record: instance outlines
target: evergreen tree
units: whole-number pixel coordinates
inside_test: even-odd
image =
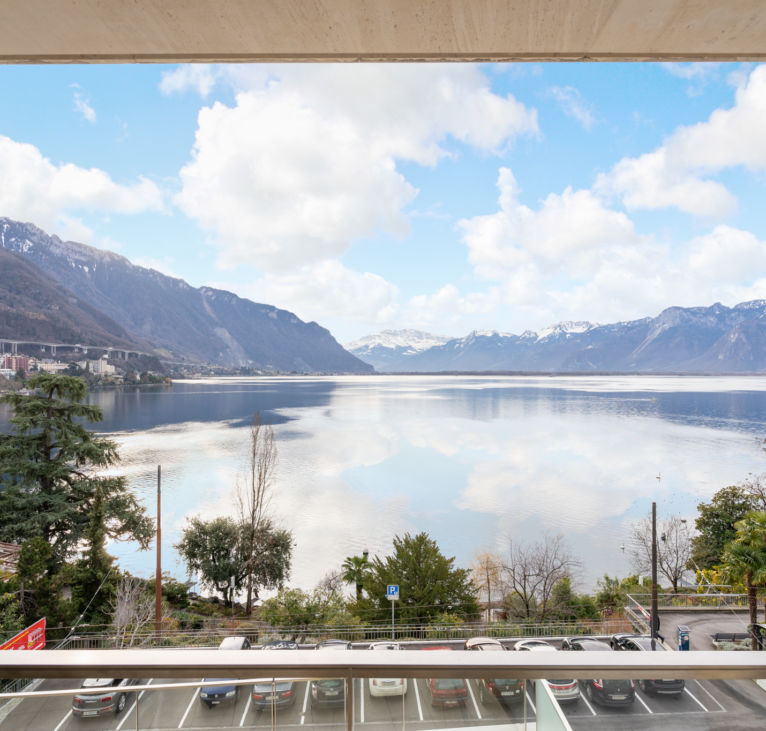
[[[373,605],[378,607],[378,619],[390,618],[390,602],[386,598],[386,587],[390,584],[398,584],[400,600],[396,602],[396,614],[404,622],[428,623],[434,617],[445,612],[456,614],[462,617],[476,618],[479,612],[475,591],[469,569],[454,568],[454,557],[448,558],[441,553],[436,542],[424,532],[414,536],[407,534],[403,537],[394,537],[394,553],[383,559],[375,557],[371,563],[371,569],[365,580],[365,588]]]
[[[107,534],[105,524],[105,510],[103,492],[101,486],[96,486],[86,537],[87,547],[84,557],[79,565],[79,574],[76,589],[78,604],[83,610],[87,610],[83,620],[92,624],[103,624],[109,621],[110,610],[117,579],[116,575],[111,582],[107,581],[112,569],[114,559],[106,551],[105,546]]]
[[[103,500],[103,525],[110,538],[136,540],[142,548],[147,548],[153,536],[153,522],[129,490],[125,478],[117,476],[99,476],[96,471],[113,466],[119,459],[114,442],[97,436],[86,428],[82,422],[93,423],[103,419],[100,408],[83,403],[87,393],[83,380],[71,376],[41,373],[30,378],[27,385],[35,391],[30,395],[8,394],[0,400],[10,404],[13,410],[10,434],[0,434],[0,541],[20,543],[39,536],[53,548],[46,569],[51,576],[75,552],[86,534],[97,488],[101,489]]]
[[[742,485],[734,485],[725,487],[717,491],[709,503],[699,503],[698,508],[699,515],[696,519],[695,524],[698,534],[692,538],[692,562],[696,569],[711,569],[720,563],[726,546],[736,537],[735,523],[741,520],[751,511],[765,509],[760,499]]]

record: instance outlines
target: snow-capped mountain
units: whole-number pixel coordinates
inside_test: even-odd
[[[381,371],[395,372],[492,371],[537,372],[662,372],[729,373],[766,372],[766,300],[754,300],[730,308],[717,303],[709,307],[670,307],[656,317],[602,325],[585,322],[564,322],[536,331],[526,331],[520,335],[490,331],[475,331],[464,337],[450,340],[423,350],[386,350],[386,359],[379,358],[379,351],[362,352],[349,346],[350,351]]]
[[[453,338],[440,336],[413,329],[404,329],[402,330],[385,330],[373,335],[369,335],[344,345],[346,349],[350,351],[369,352],[376,348],[383,348],[391,350],[399,350],[407,354],[413,354],[447,342]]]
[[[376,334],[370,335],[344,345],[348,351],[364,362],[374,366],[377,371],[394,371],[403,370],[402,365],[410,357],[429,350],[450,341],[449,337],[435,335],[414,329],[405,329],[401,330],[385,330]]]

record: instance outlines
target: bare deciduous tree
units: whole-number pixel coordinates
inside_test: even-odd
[[[117,588],[115,599],[112,604],[112,619],[115,630],[115,644],[117,648],[128,647],[133,645],[141,629],[154,619],[154,596],[146,591],[145,583],[139,578],[125,575],[121,578]]]
[[[581,563],[570,554],[561,535],[545,535],[541,541],[528,545],[517,543],[511,544],[510,555],[510,564],[505,566],[503,573],[510,592],[510,610],[528,618],[545,619],[550,608],[553,589],[557,582],[564,578],[571,578],[576,569],[580,568]]]
[[[502,557],[490,552],[478,552],[475,557],[471,569],[471,578],[480,595],[486,595],[487,601],[487,622],[491,622],[492,610],[492,590],[495,589],[496,593],[500,589],[501,581],[501,574],[503,567]]]
[[[247,590],[246,611],[248,615],[252,612],[254,589],[254,576],[259,573],[259,563],[258,536],[266,517],[270,497],[269,492],[277,459],[277,451],[272,427],[262,424],[260,413],[256,412],[250,425],[247,476],[245,483],[239,483],[237,493],[239,513],[243,531],[243,556]]]
[[[668,519],[657,519],[657,570],[671,583],[674,592],[677,592],[679,583],[687,571],[687,567],[692,555],[692,533],[685,520],[677,516],[670,516]],[[651,516],[633,524],[631,531],[631,563],[634,571],[638,573],[650,573],[652,566],[652,527]]]
[[[335,570],[327,573],[318,583],[316,587],[318,591],[328,594],[335,594],[342,595],[345,582],[343,572],[339,570]]]

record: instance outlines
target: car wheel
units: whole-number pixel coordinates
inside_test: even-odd
[[[114,714],[118,714],[123,711],[126,705],[127,701],[127,697],[125,693],[123,693],[118,697]]]

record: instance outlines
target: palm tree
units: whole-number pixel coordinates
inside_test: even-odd
[[[757,588],[766,584],[766,512],[752,511],[741,520],[735,523],[736,537],[726,547],[722,556],[724,573],[731,580],[744,581],[747,592],[751,627],[757,623]],[[752,650],[759,649],[755,631],[751,628],[752,636]]]
[[[355,585],[357,603],[362,599],[362,592],[364,580],[370,569],[368,561],[368,552],[365,550],[361,556],[351,556],[346,558],[342,564],[343,578],[344,582]]]

